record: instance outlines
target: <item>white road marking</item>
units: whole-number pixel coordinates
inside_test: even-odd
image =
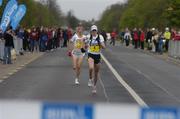
[[[7,74],[9,75],[13,75],[15,73],[12,72],[10,73]]]
[[[4,76],[1,78],[6,79],[8,78],[8,76]]]
[[[117,79],[125,88],[131,95],[140,106],[144,106],[148,107],[148,106],[142,98],[128,85],[117,72],[109,62],[104,56],[105,55],[101,54],[102,58],[106,64],[112,72]]]
[[[177,97],[172,94],[167,90],[157,83],[152,80],[151,77],[145,74],[136,68],[135,68],[128,64],[126,64],[130,66],[128,67],[130,67],[138,72],[139,74],[144,76],[144,78],[145,76],[147,80],[148,80],[155,85],[161,89],[173,98],[177,101],[180,102],[180,101]]]
[[[19,68],[15,68],[18,70],[22,69],[22,67],[17,67]]]
[[[21,67],[24,67],[26,65],[21,65]]]
[[[106,98],[107,102],[109,102],[109,98],[106,92],[105,86],[104,85],[102,81],[100,76],[99,77],[101,86],[102,84],[104,94]]]
[[[32,59],[33,60],[28,61],[22,65],[21,64],[18,68],[14,69],[10,74],[9,72],[7,76],[2,76],[4,77],[0,78],[0,82],[1,84],[4,80],[2,79],[7,79],[8,78],[12,75],[20,70],[24,67],[38,58],[40,57],[36,57]],[[42,56],[42,55],[41,54],[41,56]]]
[[[26,65],[29,63],[27,62],[25,63],[23,64]]]
[[[19,70],[14,69],[16,70],[11,71],[14,73],[15,73]]]

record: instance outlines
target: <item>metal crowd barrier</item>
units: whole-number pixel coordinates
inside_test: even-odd
[[[21,54],[19,53],[22,52],[23,47],[23,43],[22,39],[18,38],[15,36],[13,37],[14,41],[14,47],[17,55]]]
[[[0,38],[0,59],[2,60],[4,56],[4,40],[1,40]]]
[[[169,40],[169,51],[168,52],[169,56],[177,58],[180,58],[180,41],[171,40],[170,42]]]

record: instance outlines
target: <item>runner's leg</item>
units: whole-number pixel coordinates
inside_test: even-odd
[[[99,62],[98,64],[95,64],[94,67],[95,67],[94,72],[94,85],[96,86],[98,79],[99,72],[100,66]]]
[[[92,79],[93,79],[93,75],[94,65],[94,60],[92,58],[88,58],[89,70],[89,78]]]
[[[76,68],[77,74],[76,75],[78,79],[80,78],[80,74],[82,62],[83,62],[83,56],[80,56],[77,61]]]
[[[77,64],[76,66],[77,62],[76,64],[77,60],[77,56],[73,55],[72,56],[73,66],[73,70],[76,70]]]
[[[77,70],[78,68],[77,69],[78,63],[78,56],[74,55],[72,55],[73,59],[72,57],[73,61],[73,67],[75,74],[76,78],[75,79],[75,84],[78,85],[79,85],[79,82]]]

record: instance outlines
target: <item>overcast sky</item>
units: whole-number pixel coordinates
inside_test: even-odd
[[[121,3],[125,1],[126,0],[57,0],[58,4],[60,5],[61,9],[64,13],[67,13],[67,11],[72,10],[75,16],[80,19],[83,20],[91,20],[93,17],[95,20],[99,19],[100,16],[105,9],[109,6],[116,3]]]

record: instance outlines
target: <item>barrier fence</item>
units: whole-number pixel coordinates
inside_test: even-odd
[[[0,38],[0,59],[3,59],[4,55],[4,40],[1,40]]]
[[[180,41],[176,40],[172,40],[170,41],[169,42],[169,51],[168,52],[169,56],[177,58],[180,58]]]
[[[137,105],[116,104],[101,103],[95,104],[83,104],[63,103],[51,103],[31,102],[23,102],[1,101],[0,104],[0,119],[180,119],[180,109],[171,107],[170,108],[162,107],[157,107],[147,108],[140,107]]]

